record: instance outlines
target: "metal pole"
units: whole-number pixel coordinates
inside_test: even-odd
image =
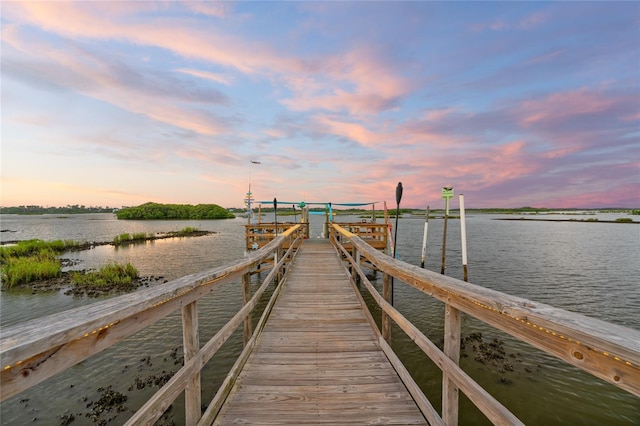
[[[446,206],[445,215],[444,219],[443,238],[442,248],[441,269],[441,274],[445,274],[445,262],[446,244],[447,226],[449,210],[449,198],[445,198]]]
[[[459,196],[460,209],[461,231],[462,256],[463,269],[464,281],[468,283],[467,258],[466,233],[465,212],[464,201],[464,197],[462,193]]]
[[[397,206],[396,211],[395,225],[394,238],[394,243],[393,258],[396,259],[397,245],[398,247],[397,241],[398,223],[400,202],[403,194],[403,189],[402,184],[403,183],[399,182],[396,188],[396,202]],[[391,292],[390,297],[392,307],[394,302],[394,279],[392,276],[391,281]]]
[[[421,268],[424,268],[427,249],[427,242],[428,224],[429,214],[430,210],[428,205],[427,207],[425,217],[424,231],[423,236],[422,252],[421,259]]]
[[[274,205],[274,211],[275,229],[275,235],[276,237],[278,233],[278,229],[277,212],[277,200],[275,197],[273,201]]]

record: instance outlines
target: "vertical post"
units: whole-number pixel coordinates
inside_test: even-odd
[[[351,270],[351,277],[354,283],[358,282],[357,281],[358,275],[355,266],[357,264],[359,264],[359,252],[355,246],[355,244],[352,248],[352,252],[353,264]]]
[[[443,238],[442,246],[441,267],[441,274],[445,274],[445,267],[446,245],[447,226],[448,218],[448,209],[449,201],[450,200],[446,199],[446,211],[444,219]]]
[[[275,231],[275,235],[277,238],[278,233],[278,229],[277,212],[277,200],[275,197],[273,201],[274,207],[274,213]]]
[[[464,197],[462,193],[459,196],[460,209],[461,231],[462,258],[463,268],[463,276],[465,282],[468,282],[467,256],[466,235],[466,227],[465,214]]]
[[[444,343],[444,352],[454,363],[459,364],[460,352],[461,324],[460,311],[446,303],[445,306]],[[442,418],[445,424],[449,426],[454,426],[458,424],[458,418],[459,396],[458,388],[445,371],[443,371],[442,410]]]
[[[427,206],[425,217],[425,220],[423,238],[422,250],[421,259],[421,268],[424,268],[427,249],[427,240],[428,226],[429,212],[430,214],[429,206]]]
[[[242,276],[243,292],[242,296],[243,300],[243,305],[245,305],[250,301],[251,297],[251,274],[248,272]],[[250,313],[244,321],[243,328],[243,345],[246,346],[252,334],[252,318]]]
[[[275,277],[276,285],[280,283],[281,278],[280,276],[280,272],[277,265],[281,257],[281,252],[279,248],[274,251],[274,268],[276,271]]]
[[[328,210],[325,210],[325,222],[323,226],[323,238],[329,238],[329,221]]]
[[[182,308],[183,343],[184,357],[185,364],[196,355],[199,350],[198,319],[197,312],[197,302],[195,301]],[[185,424],[188,426],[196,425],[201,416],[201,391],[200,374],[198,371],[188,383],[185,389]]]
[[[381,327],[382,336],[389,344],[391,341],[391,336],[390,317],[382,310],[382,314]],[[389,303],[391,303],[391,277],[387,273],[383,273],[383,299]]]
[[[395,225],[394,242],[393,257],[395,260],[398,245],[397,236],[398,230],[399,208],[403,193],[403,187],[401,182],[398,182],[396,189],[396,206],[397,204],[396,210]],[[395,278],[391,277],[390,296],[390,302],[393,307],[394,304],[394,279]]]

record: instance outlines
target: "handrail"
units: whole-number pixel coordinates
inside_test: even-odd
[[[385,317],[393,319],[408,335],[443,371],[444,381],[450,380],[464,392],[491,421],[505,422],[500,404],[484,391],[457,366],[459,355],[459,343],[457,353],[446,355],[394,308],[390,305],[388,297],[381,296],[370,283],[359,265],[360,258],[365,258],[386,275],[391,276],[443,302],[449,307],[472,316],[614,385],[640,397],[640,332],[632,329],[489,289],[429,271],[389,257],[372,248],[357,236],[334,224],[332,228],[332,241],[341,252],[383,310],[383,337],[385,325]],[[443,391],[443,411],[452,409],[451,404],[455,404],[453,416],[457,419],[457,392],[453,402]],[[446,334],[445,339],[456,336],[459,342],[459,320],[458,329]],[[348,241],[354,253],[344,249],[343,241]]]
[[[168,393],[174,398],[197,378],[198,382],[194,388],[199,392],[199,371],[242,321],[247,321],[260,296],[274,277],[281,275],[287,259],[293,256],[303,237],[302,228],[298,225],[289,229],[262,248],[228,266],[220,267],[176,279],[165,284],[30,321],[3,329],[0,341],[0,359],[2,363],[0,401],[19,393],[105,349],[179,309],[183,310],[183,334],[185,338],[185,364],[159,392],[165,397]],[[247,275],[270,257],[275,257],[273,268],[258,291],[222,329],[203,347],[187,348],[187,342],[199,340],[187,337],[197,335],[197,312],[195,302],[218,286]],[[200,404],[189,413],[189,389],[187,389],[186,415],[188,424],[195,424],[200,416]],[[282,247],[287,242],[289,250],[282,256]],[[199,402],[200,395],[191,394],[191,400]],[[163,398],[162,403],[170,404],[174,399]],[[155,406],[152,414],[147,420],[155,415],[159,406]]]

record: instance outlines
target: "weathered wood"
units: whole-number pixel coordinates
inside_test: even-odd
[[[357,268],[363,283],[376,302],[381,308],[423,351],[442,371],[446,371],[450,378],[487,417],[491,421],[497,424],[504,424],[515,425],[522,424],[513,414],[482,388],[420,331],[382,297],[375,289],[362,270]],[[423,410],[427,419],[428,414]],[[409,383],[410,378],[406,378]]]
[[[341,267],[339,258],[325,239],[305,242],[292,265],[270,316],[234,386],[213,424],[245,423],[312,424],[332,423],[336,424],[361,423],[425,424],[424,418],[382,351],[354,290],[350,283],[349,275]]]
[[[243,300],[243,304],[247,304],[251,297],[251,273],[247,273],[243,275],[242,282],[243,293],[242,294]],[[252,333],[252,325],[251,314],[244,320],[243,329],[243,342],[245,346],[251,337]]]
[[[389,318],[386,312],[382,311],[382,317],[381,321],[382,335],[387,342],[391,342],[391,323]],[[383,275],[383,292],[382,296],[384,300],[390,303],[391,301],[391,293],[392,289],[391,284],[391,276],[385,273]]]
[[[198,314],[197,313],[197,300],[183,307],[182,312],[183,339],[184,361],[185,363],[192,359],[199,350]],[[201,390],[200,373],[197,371],[189,381],[185,389],[185,424],[188,426],[195,426],[201,415]]]
[[[271,271],[249,302],[240,309],[213,337],[201,350],[196,353],[192,359],[188,362],[154,395],[127,421],[126,425],[153,424],[185,388],[190,377],[199,372],[202,368],[228,339],[236,329],[253,310],[267,287],[273,280],[277,273],[278,269],[285,261],[281,260],[279,264]],[[293,245],[288,252],[292,251]]]
[[[272,296],[264,310],[258,323],[255,331],[247,342],[242,352],[236,361],[204,413],[199,423],[199,426],[210,425],[218,414],[232,387],[235,383],[240,372],[244,366],[249,356],[252,352],[255,346],[257,335],[261,332],[268,317],[282,288],[281,282],[276,288]],[[267,288],[264,283],[262,287]]]
[[[640,397],[640,332],[635,330],[521,298],[509,295],[438,274],[392,259],[377,252],[356,236],[340,231],[349,238],[362,254],[379,268],[421,291],[536,347]]]
[[[445,308],[444,331],[444,354],[448,357],[457,365],[459,364],[460,353],[461,325],[460,311],[446,303]],[[449,426],[454,426],[458,424],[459,397],[458,392],[458,388],[446,370],[443,371],[442,394],[442,417],[445,423]]]
[[[0,354],[2,361],[0,401],[10,397],[56,374],[105,349],[175,311],[209,293],[218,286],[235,280],[244,273],[270,256],[276,248],[298,235],[299,229],[293,227],[263,249],[229,265],[183,277],[160,286],[147,289],[13,326],[3,328],[0,340]]]

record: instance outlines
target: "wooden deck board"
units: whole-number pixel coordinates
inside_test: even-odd
[[[328,242],[306,241],[291,268],[285,286],[257,343],[214,424],[296,424],[300,425],[361,424],[426,424],[425,420],[395,371],[380,348],[346,274],[340,264],[340,259]]]

